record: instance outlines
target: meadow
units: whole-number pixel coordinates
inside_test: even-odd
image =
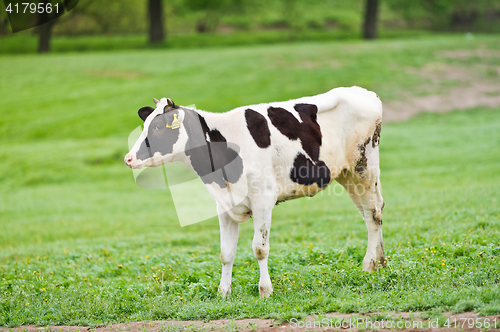
[[[500,56],[444,57],[442,51],[478,51],[499,52],[498,36],[439,35],[371,42],[337,41],[195,49],[141,50],[33,55],[0,55],[0,322],[0,326],[41,325],[81,325],[94,326],[116,322],[161,319],[273,318],[281,321],[334,311],[351,313],[401,311],[422,312],[437,316],[446,311],[474,311],[484,315],[500,314],[500,149],[500,110],[482,107],[443,114],[421,114],[406,122],[383,124],[380,149],[384,201],[384,244],[389,266],[369,275],[360,266],[366,249],[367,234],[363,220],[345,193],[337,186],[319,196],[282,203],[275,208],[271,236],[270,272],[275,294],[265,301],[258,297],[258,265],[251,250],[252,222],[241,225],[239,247],[234,269],[232,295],[226,300],[217,296],[220,269],[218,220],[214,218],[181,229],[168,190],[144,190],[135,185],[131,171],[123,163],[129,133],[142,122],[135,113],[141,106],[152,105],[152,98],[169,97],[178,103],[216,112],[226,111],[240,105],[289,99],[320,93],[338,86],[359,85],[377,92],[385,103],[428,94],[445,93],[462,82],[455,78],[436,81],[417,72],[436,63],[463,68],[474,68],[488,80],[499,80],[492,68],[500,67]]]

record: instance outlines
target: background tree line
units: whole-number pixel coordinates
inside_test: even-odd
[[[202,33],[212,32],[229,33],[236,31],[242,31],[276,29],[288,29],[292,31],[306,30],[337,29],[348,32],[361,33],[363,37],[369,39],[377,37],[378,28],[403,29],[421,29],[437,31],[459,31],[500,32],[500,1],[494,0],[366,0],[266,0],[109,0],[105,1],[87,0],[80,0],[79,4],[68,14],[56,20],[33,29],[32,33],[37,33],[40,37],[39,52],[47,52],[50,48],[51,34],[72,36],[87,35],[148,34],[150,44],[163,43],[169,34]],[[0,17],[0,35],[8,35],[10,30],[2,2]]]

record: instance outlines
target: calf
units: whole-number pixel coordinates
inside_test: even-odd
[[[219,291],[224,298],[231,290],[231,280],[233,263],[236,255],[239,224],[253,216],[254,231],[253,250],[260,267],[259,293],[261,297],[268,297],[273,291],[268,269],[269,242],[273,207],[280,202],[305,196],[312,196],[324,189],[335,180],[344,187],[365,221],[368,231],[367,251],[363,261],[363,269],[370,272],[385,263],[382,239],[382,211],[384,204],[381,192],[378,146],[380,136],[382,113],[382,103],[376,94],[359,87],[333,89],[323,94],[287,101],[241,107],[225,113],[212,113],[176,105],[169,99],[155,100],[156,108],[144,107],[139,110],[139,116],[144,122],[144,128],[139,138],[131,150],[125,157],[125,163],[132,168],[152,167],[175,161],[182,162],[200,177],[216,201],[220,225],[222,272]]]

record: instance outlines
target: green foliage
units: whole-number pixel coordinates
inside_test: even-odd
[[[500,2],[493,0],[479,0],[475,1],[461,0],[419,0],[413,1],[391,0],[386,0],[390,8],[402,14],[405,20],[412,26],[424,26],[436,28],[443,30],[467,29],[472,30],[482,29],[484,31],[493,31],[492,29],[484,30],[486,21],[495,27],[498,23],[497,20],[489,18],[491,15],[496,16],[500,11]]]
[[[273,30],[283,30],[295,33],[309,31],[336,32],[333,37],[341,32],[355,36],[359,35],[363,17],[363,0],[327,0],[323,1],[309,0],[171,0],[165,1],[163,7],[169,37],[194,33],[195,31],[214,32],[232,35],[236,31],[259,32]],[[391,33],[395,29],[419,29],[453,31],[493,32],[500,31],[500,21],[497,16],[500,11],[500,2],[493,0],[466,1],[442,0],[418,0],[412,1],[389,0],[380,2],[380,29],[382,33]],[[63,16],[54,27],[54,35],[59,36],[145,34],[147,28],[146,1],[142,0],[104,1],[83,0],[68,14]],[[10,32],[5,23],[5,11],[0,11],[0,35]],[[33,31],[27,31],[16,35],[30,35]]]
[[[195,11],[204,10],[216,10],[227,7],[230,3],[230,0],[221,0],[223,1],[215,0],[185,0],[185,2],[188,8]]]
[[[142,123],[135,112],[141,107],[152,103],[152,97],[169,97],[179,104],[197,104],[198,108],[219,112],[241,105],[287,99],[319,93],[336,86],[360,85],[376,91],[384,101],[406,98],[409,92],[419,93],[432,82],[412,73],[434,62],[472,68],[498,64],[498,58],[445,59],[438,54],[445,50],[498,50],[497,36],[478,36],[471,40],[452,35],[417,39],[369,42],[306,43],[195,50],[146,50],[102,53],[0,56],[0,103],[0,198],[0,326],[74,324],[93,326],[114,322],[163,319],[204,319],[257,317],[287,319],[325,312],[424,311],[436,318],[443,311],[473,310],[487,315],[500,314],[500,213],[498,198],[500,194],[499,110],[477,109],[446,114],[423,114],[405,123],[383,124],[380,148],[384,194],[384,242],[389,266],[371,275],[360,270],[366,246],[366,228],[354,205],[338,186],[313,198],[284,203],[275,208],[271,238],[270,273],[276,293],[268,300],[258,299],[258,266],[251,248],[253,229],[250,221],[242,225],[230,299],[219,299],[216,293],[220,275],[218,224],[216,218],[180,229],[169,192],[140,189],[133,183],[131,171],[122,164],[129,132]],[[446,85],[433,85],[433,93],[446,92]]]
[[[54,27],[54,35],[67,35],[71,36],[78,35],[101,34],[127,34],[141,32],[145,33],[147,25],[147,19],[146,14],[147,4],[145,0],[96,1],[92,0],[80,0],[77,6],[68,14],[64,15]]]

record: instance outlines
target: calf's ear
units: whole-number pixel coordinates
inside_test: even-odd
[[[151,107],[147,106],[146,107],[142,107],[138,112],[139,117],[144,121],[146,120],[146,118],[155,110]]]
[[[167,105],[173,108],[176,108],[176,106],[174,102],[170,99],[168,97],[167,101]]]

